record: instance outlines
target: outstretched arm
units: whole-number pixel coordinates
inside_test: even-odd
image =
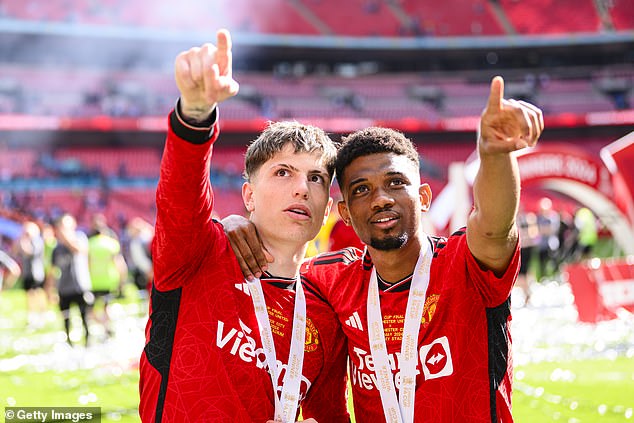
[[[520,185],[519,171],[515,151],[535,145],[544,127],[541,110],[527,102],[504,99],[504,80],[499,76],[492,79],[489,99],[480,121],[478,147],[480,166],[473,185],[474,209],[468,219],[467,242],[471,252],[481,265],[499,274],[507,268],[517,244],[518,237],[515,219],[519,203]]]
[[[238,93],[238,83],[233,80],[231,66],[231,43],[229,31],[219,30],[216,45],[208,43],[200,47],[195,47],[179,54],[175,61],[175,80],[180,92],[180,98],[176,108],[170,115],[168,134],[162,160],[157,195],[156,241],[153,245],[155,284],[158,289],[172,289],[187,278],[182,276],[190,269],[195,268],[196,261],[201,259],[213,244],[211,236],[212,230],[211,217],[213,198],[209,177],[209,166],[213,144],[218,136],[216,105]]]

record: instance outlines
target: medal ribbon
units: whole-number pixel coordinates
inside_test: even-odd
[[[432,255],[431,245],[425,236],[427,248],[421,252],[416,264],[409,292],[402,337],[401,347],[400,364],[401,385],[398,400],[392,371],[389,361],[384,331],[376,269],[372,268],[368,291],[368,299],[367,312],[370,349],[374,362],[377,387],[380,392],[385,418],[388,423],[413,423],[416,380],[416,370],[418,359],[418,337],[427,290],[429,284]]]
[[[286,371],[282,386],[281,397],[277,396],[278,377],[279,379],[276,352],[266,304],[260,280],[256,278],[252,281],[247,281],[256,314],[259,330],[274,391],[275,405],[275,420],[284,423],[295,423],[299,399],[303,365],[306,327],[306,299],[299,275],[296,282],[296,294],[291,341]]]

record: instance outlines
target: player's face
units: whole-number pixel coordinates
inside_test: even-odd
[[[283,149],[260,167],[256,173],[243,187],[243,198],[246,208],[251,214],[251,219],[264,239],[303,244],[314,238],[329,214],[332,201],[329,197],[330,186],[328,173],[319,153],[295,153],[292,145],[287,144]]]
[[[420,225],[421,212],[428,209],[431,199],[431,190],[427,184],[421,185],[418,167],[406,157],[392,153],[379,153],[360,157],[352,161],[345,170],[342,192],[344,201],[339,203],[339,211],[344,220],[350,221],[360,239],[369,246],[384,251],[394,250],[402,247],[415,237]]]

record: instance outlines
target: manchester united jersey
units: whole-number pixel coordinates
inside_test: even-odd
[[[221,225],[211,219],[214,200],[209,179],[209,164],[213,142],[218,134],[217,124],[210,130],[200,131],[187,127],[172,111],[157,193],[157,223],[153,252],[155,280],[151,296],[150,318],[146,330],[146,343],[140,365],[140,414],[143,422],[264,422],[274,417],[274,392],[251,298],[237,261]],[[346,347],[341,329],[332,308],[307,291],[306,335],[300,396],[305,417],[313,417],[319,421],[349,421],[346,405]],[[291,339],[295,296],[293,280],[263,277],[262,282],[276,350],[279,379],[275,388],[279,395],[287,364]]]
[[[433,248],[433,257],[429,284],[419,334],[414,421],[439,422],[511,422],[511,379],[512,375],[510,325],[510,293],[518,270],[519,256],[517,250],[505,274],[500,278],[480,267],[468,249],[464,231],[459,231],[447,238],[430,238]],[[306,286],[329,302],[336,312],[348,340],[348,348],[355,414],[357,422],[372,422],[385,421],[369,346],[367,308],[368,288],[372,266],[371,257],[353,248],[315,257],[301,269],[309,280]],[[400,358],[401,342],[411,277],[393,285],[379,284],[381,309],[388,355],[397,391],[400,385]]]

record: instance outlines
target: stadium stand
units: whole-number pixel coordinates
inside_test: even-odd
[[[548,0],[534,0],[530,2],[526,2],[515,0],[499,0],[502,6],[515,29],[519,34],[557,34],[587,32],[598,32],[601,28],[601,23],[593,0],[559,0],[555,2]]]
[[[241,91],[237,97],[223,106],[223,117],[236,120],[320,117],[356,117],[388,120],[424,116],[426,120],[435,121],[441,117],[455,117],[478,115],[482,107],[482,100],[488,91],[488,83],[485,76],[474,78],[418,73],[365,75],[352,78],[333,75],[326,76],[308,75],[298,80],[294,78],[279,78],[269,73],[243,73],[239,77]],[[25,111],[34,116],[64,116],[85,117],[103,115],[117,117],[159,116],[165,114],[172,106],[177,94],[171,75],[162,72],[150,73],[137,71],[123,72],[88,69],[84,70],[53,67],[42,69],[13,65],[4,67],[0,80],[0,98],[4,98],[5,113],[21,113]],[[600,89],[596,82],[607,78],[620,79],[625,88],[623,93],[625,104],[634,104],[634,70],[626,67],[616,67],[597,71],[593,69],[580,69],[577,78],[543,74],[536,76],[530,69],[523,73],[516,70],[507,78],[508,88],[512,94],[535,102],[551,113],[608,111],[626,108],[618,106],[610,93]]]
[[[608,4],[608,8],[610,16],[616,30],[630,30],[634,29],[634,8],[629,0],[611,0]]]
[[[45,2],[34,0],[4,0],[0,6],[0,15],[13,19],[104,26],[123,26],[180,30],[223,26],[235,31],[270,34],[364,36],[472,36],[514,34],[552,34],[596,32],[606,29],[625,30],[634,28],[634,17],[629,0],[562,0],[555,2],[548,0],[525,2],[517,0],[450,0],[439,2],[428,0],[355,0],[340,2],[321,0],[268,0],[258,2],[258,12],[253,14],[253,2],[248,0],[216,0],[212,2],[197,0],[183,0],[176,9],[170,2],[107,0],[98,2],[86,0],[52,0]]]
[[[159,149],[147,148],[137,148],[131,147],[123,149],[118,149],[99,147],[74,147],[72,148],[61,148],[56,150],[53,156],[56,160],[61,161],[72,159],[79,161],[83,169],[107,177],[111,177],[115,176],[123,178],[136,177],[157,177],[160,163]]]
[[[464,136],[482,109],[492,71],[505,74],[507,96],[529,100],[544,109],[547,117],[630,110],[634,100],[634,70],[631,65],[614,63],[585,64],[559,69],[552,66],[525,68],[511,64],[510,69],[479,66],[451,71],[429,68],[418,72],[412,67],[387,73],[378,65],[372,71],[347,73],[330,61],[326,66],[317,61],[298,67],[290,58],[283,73],[273,65],[236,72],[241,88],[239,96],[221,106],[221,116],[232,142],[216,147],[211,176],[219,196],[217,214],[243,213],[240,191],[244,146],[253,139],[266,120],[292,119],[365,124],[401,124],[421,147],[423,175],[437,194],[447,181],[446,167],[453,161],[465,161],[474,151],[473,139]],[[376,36],[417,37],[422,43],[434,38],[463,37],[467,40],[512,35],[596,35],[634,29],[634,12],[628,0],[538,0],[531,2],[512,0],[355,0],[340,2],[321,0],[264,0],[256,4],[249,0],[182,0],[177,9],[169,2],[106,0],[98,2],[90,0],[4,0],[0,5],[0,19],[6,22],[49,22],[68,29],[79,23],[107,31],[135,28],[174,34],[223,26],[242,34],[361,37],[366,42]],[[53,142],[43,138],[37,149],[25,147],[0,130],[1,208],[50,217],[63,211],[72,212],[83,225],[94,211],[105,212],[112,224],[122,226],[126,220],[138,215],[153,223],[155,188],[161,154],[159,124],[153,123],[153,145],[91,140],[91,133],[64,133],[73,143],[58,139]],[[109,133],[112,121],[128,119],[134,128],[145,117],[163,122],[177,95],[170,64],[150,69],[134,65],[109,68],[92,63],[76,66],[53,60],[13,62],[0,62],[0,117],[7,128],[24,116],[47,122],[46,118],[64,130],[72,120],[87,120],[92,131]],[[611,136],[583,140],[584,146],[605,145]],[[355,125],[345,124],[334,131],[335,138]],[[426,128],[449,133],[422,136]],[[457,127],[438,125],[445,121],[458,121]]]
[[[421,28],[421,35],[446,36],[469,35],[500,35],[506,33],[492,12],[490,3],[483,0],[472,0],[468,1],[456,0],[451,0],[440,2],[429,0],[422,1],[418,0],[403,0],[402,7],[409,15],[411,20]]]
[[[320,33],[286,0],[267,0],[257,13],[250,13],[254,3],[244,0],[216,0],[212,2],[189,0],[180,1],[178,8],[174,8],[172,3],[165,2],[109,0],[97,2],[85,0],[54,0],[43,2],[36,0],[7,0],[2,3],[1,14],[16,19],[61,23],[109,26],[129,26],[151,28],[167,28],[171,30],[186,30],[195,27],[199,28],[225,26],[237,30],[259,33],[297,34],[314,35]]]
[[[350,0],[336,3],[336,8],[333,2],[318,0],[303,0],[303,4],[320,20],[324,23],[329,30],[334,34],[345,36],[358,36],[397,35],[403,30],[403,26],[387,2],[376,0]]]
[[[34,149],[18,148],[10,148],[0,145],[0,180],[6,181],[17,178],[33,177],[37,175],[38,166],[36,165],[38,157],[38,153]]]

